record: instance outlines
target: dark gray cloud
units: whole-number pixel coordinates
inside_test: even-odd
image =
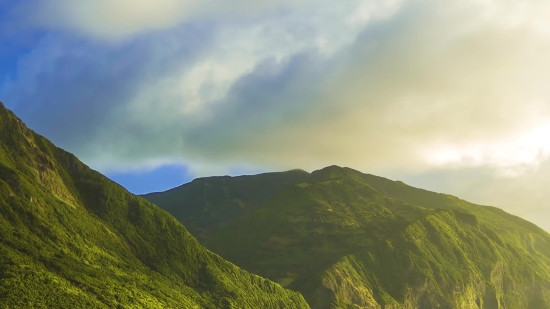
[[[180,66],[190,65],[200,54],[201,50],[210,44],[210,40],[215,34],[211,26],[197,25],[189,25],[162,37],[150,36],[140,38],[127,44],[112,46],[107,46],[80,39],[73,39],[57,35],[50,35],[42,39],[29,54],[24,56],[19,62],[17,80],[7,80],[2,90],[4,101],[18,113],[32,128],[50,138],[59,145],[73,151],[85,158],[89,158],[121,142],[112,136],[131,134],[141,141],[147,140],[141,131],[150,131],[146,128],[128,124],[131,114],[123,112],[130,109],[135,96],[143,85],[155,82],[157,77],[172,73]],[[149,147],[145,147],[142,151],[146,152]]]

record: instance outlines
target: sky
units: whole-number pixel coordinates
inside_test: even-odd
[[[540,0],[341,0],[250,1],[236,0],[20,0],[0,0],[0,100],[22,118],[28,126],[135,193],[162,191],[202,176],[249,174],[298,168],[310,171],[334,164],[389,178],[434,191],[448,193],[475,203],[497,206],[550,230],[550,73],[550,1]]]

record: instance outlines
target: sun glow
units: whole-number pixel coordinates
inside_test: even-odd
[[[546,158],[550,156],[550,123],[546,123],[519,134],[498,140],[488,141],[480,141],[463,145],[439,145],[430,149],[425,156],[427,162],[431,165],[460,168],[465,167],[488,166],[494,168],[503,175],[508,176],[516,176],[526,169],[531,168],[535,168]]]

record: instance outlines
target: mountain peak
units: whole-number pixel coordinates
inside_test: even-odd
[[[337,165],[331,165],[329,166],[328,166],[324,168],[320,169],[323,170],[341,170],[345,168]]]
[[[336,179],[340,178],[345,177],[347,173],[346,168],[341,167],[336,165],[332,165],[321,169],[313,171],[311,174],[311,180],[314,181],[326,181],[332,179]]]
[[[281,172],[283,173],[295,173],[306,174],[310,174],[310,173],[302,169],[293,169],[285,171]]]
[[[147,197],[190,227],[207,248],[239,266],[278,282],[284,286],[302,293],[312,308],[334,309],[343,308],[503,308],[499,304],[506,303],[507,308],[549,308],[550,274],[550,235],[521,219],[494,209],[472,204],[451,196],[428,191],[385,178],[360,172],[350,168],[333,165],[315,171],[304,179],[276,173],[231,178],[227,183],[212,183],[209,188],[187,185],[179,191]]]

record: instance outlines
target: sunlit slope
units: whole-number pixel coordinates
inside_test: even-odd
[[[452,196],[425,191],[383,178],[360,173],[351,169],[333,166],[312,173],[306,181],[280,189],[256,209],[237,218],[213,236],[204,241],[205,246],[243,268],[277,281],[290,288],[302,292],[312,308],[550,308],[550,235],[531,223],[492,207],[474,205]]]
[[[44,138],[34,133],[0,104],[0,308],[270,308],[309,308],[301,296],[270,281],[244,271],[203,248],[175,218],[142,198],[134,196],[121,187],[86,166],[72,155],[56,147]]]

